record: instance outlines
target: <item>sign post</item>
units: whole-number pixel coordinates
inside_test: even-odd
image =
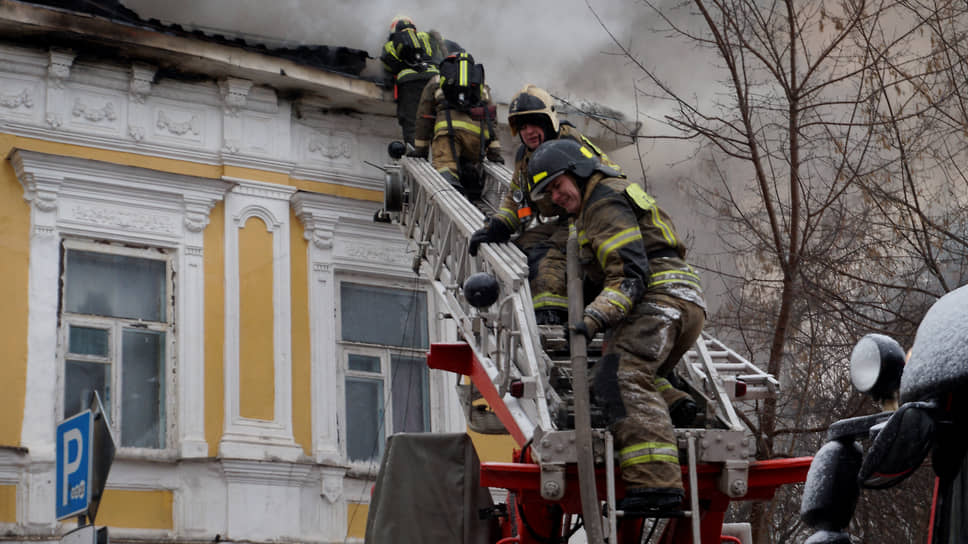
[[[57,426],[55,443],[56,453],[55,471],[56,485],[55,511],[57,520],[78,516],[78,528],[64,536],[61,544],[108,544],[107,527],[96,529],[93,525],[109,471],[116,451],[115,441],[98,393],[94,392],[91,407],[63,421]]]

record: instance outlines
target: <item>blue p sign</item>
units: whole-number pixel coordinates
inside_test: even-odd
[[[56,435],[56,516],[58,520],[87,513],[90,502],[90,480],[92,460],[91,449],[92,424],[93,420],[91,410],[86,410],[58,424]]]

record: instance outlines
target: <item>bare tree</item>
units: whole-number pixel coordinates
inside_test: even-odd
[[[630,46],[613,37],[617,46],[642,73],[640,101],[664,105],[663,125],[672,131],[660,136],[695,139],[706,161],[702,172],[719,182],[696,193],[718,217],[725,249],[736,258],[737,273],[720,276],[735,287],[711,324],[739,335],[751,356],[784,382],[784,397],[764,402],[753,425],[760,459],[815,452],[825,429],[835,419],[872,411],[872,403],[851,392],[844,363],[855,340],[867,332],[886,332],[909,344],[920,318],[934,299],[965,280],[966,219],[963,194],[968,127],[964,33],[968,20],[965,3],[849,0],[832,2],[733,0],[693,0],[665,6],[644,1],[664,36],[709,51],[710,69],[721,76],[715,91],[702,100],[688,82],[673,85]],[[750,515],[757,543],[790,541],[801,529],[796,522],[797,509],[775,500],[772,507],[755,504]],[[878,536],[891,540],[885,531],[897,531],[898,541],[909,541],[923,526],[914,522],[881,527]],[[871,523],[896,509],[860,509],[857,519]],[[915,503],[909,507],[915,516],[925,505]],[[868,524],[860,533],[875,534]]]

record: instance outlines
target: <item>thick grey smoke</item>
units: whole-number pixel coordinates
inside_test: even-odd
[[[506,102],[526,83],[533,83],[574,104],[596,103],[622,113],[627,119],[643,121],[642,134],[653,136],[670,132],[655,120],[667,113],[669,105],[642,96],[635,100],[634,86],[647,86],[640,69],[621,54],[603,25],[646,67],[659,70],[666,82],[699,102],[709,101],[716,87],[710,83],[708,57],[654,29],[665,26],[641,0],[540,0],[393,0],[120,0],[144,18],[154,18],[192,28],[241,34],[248,40],[274,46],[318,45],[343,46],[365,50],[373,57],[378,57],[392,18],[400,13],[411,17],[420,30],[437,29],[444,37],[458,42],[485,65],[489,85],[497,101]],[[680,163],[693,148],[694,143],[642,140],[639,149],[616,150],[612,154],[634,179],[641,179],[644,170],[649,179],[648,186],[680,220],[676,223],[684,236],[710,242],[716,237],[704,230],[689,206],[689,185],[707,176],[695,175],[696,162]],[[657,4],[675,4],[678,0],[658,0]],[[640,154],[646,157],[640,166]]]
[[[166,0],[121,0],[142,17],[211,30],[233,31],[276,45],[294,46],[300,44],[343,46],[365,50],[376,58],[387,35],[389,22],[397,14],[409,15],[421,30],[437,29],[445,37],[459,43],[485,65],[490,86],[498,101],[506,101],[526,83],[534,83],[567,100],[598,102],[634,117],[633,81],[638,75],[623,58],[609,53],[616,51],[613,43],[584,0],[493,0],[476,2],[421,0]],[[609,28],[624,43],[639,47],[647,39],[648,25],[641,19],[649,15],[646,7],[634,0],[592,0],[591,5]]]

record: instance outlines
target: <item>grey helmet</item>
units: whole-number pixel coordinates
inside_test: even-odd
[[[535,151],[528,164],[528,191],[531,199],[536,201],[541,198],[551,182],[560,175],[567,172],[573,175],[582,187],[587,179],[597,171],[616,178],[622,174],[613,168],[603,164],[594,151],[574,140],[569,138],[562,138],[542,143]]]

